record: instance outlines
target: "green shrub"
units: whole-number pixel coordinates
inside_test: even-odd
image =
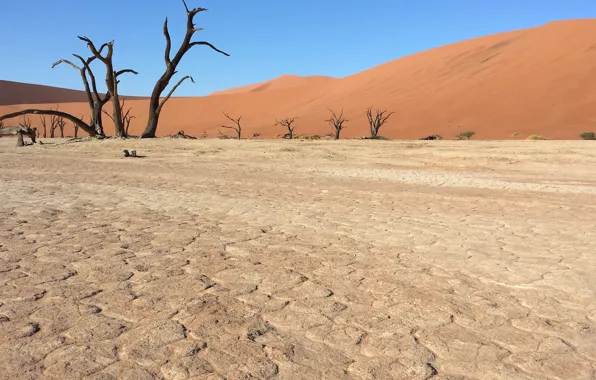
[[[465,131],[467,132],[462,132],[458,135],[455,137],[459,140],[463,140],[465,139],[470,140],[475,134],[475,132],[473,131]]]
[[[548,140],[547,138],[540,135],[529,135],[531,136],[527,137],[527,140]]]
[[[581,133],[580,136],[583,140],[596,140],[596,134],[593,132],[583,132],[585,133]]]

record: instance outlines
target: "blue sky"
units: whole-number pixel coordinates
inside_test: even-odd
[[[187,0],[189,7],[204,7],[210,10],[196,16],[196,25],[206,29],[196,34],[196,39],[205,40],[230,53],[231,57],[222,56],[207,48],[194,47],[180,64],[178,77],[192,74],[197,84],[187,82],[178,89],[176,96],[200,96],[215,91],[267,80],[283,74],[313,75],[317,74],[344,77],[391,60],[435,47],[479,36],[540,25],[555,20],[596,17],[596,0],[506,0],[494,1],[462,0],[450,1],[438,0],[416,1],[382,0],[357,1],[353,0]],[[120,93],[128,95],[149,95],[157,78],[162,74],[164,66],[163,53],[165,43],[162,33],[163,18],[168,17],[174,49],[178,47],[185,29],[185,13],[181,0],[103,0],[99,2],[72,0],[14,0],[2,5],[0,79],[82,89],[79,73],[67,66],[51,67],[52,62],[62,58],[72,58],[72,52],[87,56],[87,47],[76,35],[86,35],[99,44],[115,39],[115,68],[135,68],[140,75],[121,78]],[[97,76],[103,82],[104,72],[98,61],[95,71]],[[113,8],[118,10],[114,15],[108,11]]]

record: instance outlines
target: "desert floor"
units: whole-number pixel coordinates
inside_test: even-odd
[[[0,146],[0,379],[66,379],[88,377],[95,379],[430,379],[596,379],[596,144],[588,141],[449,141],[411,142],[357,141],[231,141],[145,140],[69,142],[62,140],[16,149],[14,138],[3,138]],[[123,148],[134,149],[145,158],[122,158]]]

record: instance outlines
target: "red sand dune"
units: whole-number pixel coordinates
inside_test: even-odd
[[[577,139],[580,132],[596,131],[596,18],[556,22],[539,27],[483,37],[437,48],[395,60],[345,78],[283,76],[268,82],[224,91],[204,97],[172,98],[164,108],[158,135],[172,134],[181,129],[190,134],[199,135],[205,130],[210,137],[215,137],[219,126],[227,121],[221,112],[225,111],[234,116],[241,116],[246,136],[258,131],[265,137],[272,137],[285,132],[281,127],[274,127],[276,118],[296,117],[296,133],[325,134],[332,130],[325,121],[329,115],[328,107],[338,111],[343,107],[349,121],[342,137],[364,136],[369,132],[364,110],[369,106],[395,111],[380,133],[386,137],[410,139],[438,133],[449,139],[464,130],[474,130],[478,139],[511,139],[516,131],[521,139],[531,134],[539,134],[551,139]],[[147,114],[147,100],[134,100],[126,103],[134,108],[133,132],[138,133],[143,129]],[[77,114],[87,114],[86,104],[69,103],[61,105],[61,109]],[[30,106],[29,105],[0,106],[0,114]],[[56,100],[48,101],[48,106],[55,106]]]
[[[254,84],[211,93],[210,96],[215,95],[226,95],[250,92],[269,91],[283,89],[293,88],[301,86],[310,85],[315,86],[319,84],[327,83],[335,78],[324,76],[310,76],[304,77],[296,75],[290,75],[286,74],[274,79]]]

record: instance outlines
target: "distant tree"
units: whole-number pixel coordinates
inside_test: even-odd
[[[129,137],[129,130],[131,122],[134,117],[133,115],[130,115],[131,107],[125,110],[125,99],[127,98],[123,97],[120,103],[121,115],[122,119],[120,123],[123,129],[122,133],[120,137]],[[113,116],[104,110],[103,112],[115,123]]]
[[[343,117],[343,109],[342,109],[340,114],[338,117],[335,113],[335,112],[330,109],[329,110],[332,115],[330,119],[326,120],[327,122],[331,124],[335,131],[334,139],[337,140],[340,138],[340,133],[345,127],[344,128],[344,123],[348,120]]]
[[[32,128],[32,124],[31,120],[28,116],[24,115],[23,115],[20,123],[18,125],[28,130]]]
[[[596,140],[596,134],[593,132],[583,132],[585,133],[581,133],[580,136],[583,140]]]
[[[66,125],[66,122],[64,118],[62,117],[58,117],[57,120],[56,125],[60,132],[60,137],[63,138],[64,138],[64,129]]]
[[[366,112],[367,118],[369,123],[370,131],[370,139],[379,139],[378,133],[380,128],[385,124],[388,119],[394,112],[390,112],[388,115],[386,110],[382,111],[377,109],[373,118],[373,114],[372,107],[369,107]]]
[[[41,125],[43,129],[42,135],[44,139],[45,138],[47,137],[47,121],[45,117],[46,116],[40,115],[40,119]]]
[[[462,132],[455,137],[459,140],[470,140],[475,134],[475,132],[473,131],[464,131],[466,132]]]
[[[295,127],[293,126],[292,126],[295,120],[295,118],[285,118],[280,120],[276,120],[276,122],[275,126],[281,126],[285,127],[288,131],[289,132],[282,136],[285,139],[293,139],[293,136]]]
[[[163,27],[163,31],[166,41],[165,53],[164,55],[166,67],[164,72],[155,85],[150,99],[147,125],[140,138],[155,138],[160,115],[164,105],[184,80],[189,79],[194,83],[192,76],[186,76],[180,79],[176,85],[172,88],[166,96],[162,98],[162,94],[177,71],[176,70],[182,59],[185,55],[192,47],[200,45],[209,47],[215,51],[226,56],[230,55],[218,49],[210,43],[205,41],[191,41],[195,33],[203,29],[195,27],[194,18],[199,12],[208,11],[204,8],[199,8],[189,9],[185,1],[183,1],[187,16],[186,32],[180,47],[172,59],[171,54],[171,39],[168,28],[168,19],[166,18]]]
[[[236,132],[237,136],[237,139],[240,140],[241,138],[241,134],[242,130],[240,121],[241,121],[242,116],[236,119],[231,117],[230,115],[225,112],[224,111],[224,116],[230,120],[236,125],[234,126],[221,125],[222,128],[232,129]]]

